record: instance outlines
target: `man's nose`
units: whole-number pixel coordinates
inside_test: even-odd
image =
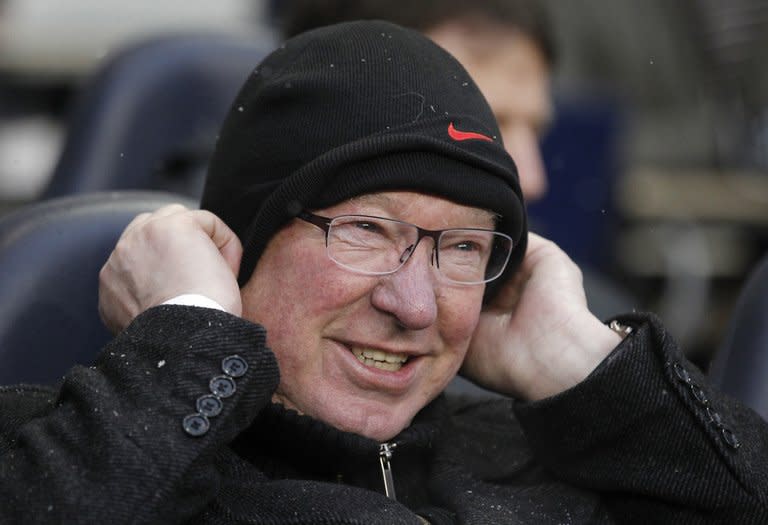
[[[407,329],[418,330],[426,328],[435,323],[437,316],[437,303],[435,290],[437,285],[437,268],[432,265],[433,243],[423,238],[404,265],[395,273],[382,277],[380,282],[374,289],[372,293],[372,303],[374,307],[395,317],[400,325]]]

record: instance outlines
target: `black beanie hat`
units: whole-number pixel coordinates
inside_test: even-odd
[[[490,108],[469,75],[453,57],[420,33],[381,21],[362,21],[338,24],[310,31],[292,38],[262,61],[245,82],[223,125],[209,169],[201,206],[219,216],[241,239],[244,250],[239,277],[241,286],[248,280],[271,236],[304,209],[320,209],[361,194],[392,190],[408,190],[440,196],[465,205],[491,210],[500,216],[496,229],[510,235],[515,243],[506,274],[490,285],[495,289],[520,264],[526,248],[527,228],[522,196],[514,163],[503,147],[500,133]]]

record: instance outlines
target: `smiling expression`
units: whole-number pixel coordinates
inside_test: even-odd
[[[442,391],[461,366],[481,311],[484,285],[451,285],[430,262],[433,243],[424,240],[401,270],[386,276],[357,275],[336,265],[326,254],[324,231],[311,224],[295,219],[271,238],[251,278],[242,289],[243,317],[266,326],[269,345],[277,357],[282,377],[274,400],[343,430],[355,432],[380,441],[388,440],[408,425],[415,414]],[[461,228],[494,228],[492,213],[433,196],[410,192],[381,192],[352,199],[316,212],[328,218],[344,214],[365,214],[399,219],[430,229]]]

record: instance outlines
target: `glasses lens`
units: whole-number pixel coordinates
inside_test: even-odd
[[[415,244],[418,233],[413,225],[394,220],[376,217],[355,215],[337,217],[332,220],[328,234],[328,254],[334,262],[353,270],[369,274],[381,274],[390,273],[398,269]]]
[[[512,239],[501,233],[492,231],[475,229],[452,229],[441,233],[438,254],[438,258],[440,271],[449,279],[456,282],[468,284],[477,284],[490,281],[499,277],[505,268],[511,252],[512,244]]]
[[[419,240],[419,230],[415,225],[392,219],[360,215],[347,215],[334,218],[330,223],[327,236],[327,248],[329,257],[338,264],[355,272],[372,275],[382,275],[397,271],[408,258]],[[506,267],[513,245],[511,238],[502,233],[481,229],[450,229],[442,232],[439,237],[436,261],[441,273],[451,281],[466,284],[480,284],[498,278]]]

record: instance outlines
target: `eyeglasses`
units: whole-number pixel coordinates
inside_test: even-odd
[[[409,223],[393,219],[363,215],[345,215],[329,218],[303,211],[297,217],[320,228],[325,232],[327,255],[338,265],[353,272],[366,275],[385,275],[394,273],[406,263],[424,237],[433,238],[432,262],[447,280],[454,283],[469,285],[487,283],[499,277],[503,273],[512,251],[513,241],[508,235],[493,230],[474,228],[454,228],[442,230],[428,230]]]

